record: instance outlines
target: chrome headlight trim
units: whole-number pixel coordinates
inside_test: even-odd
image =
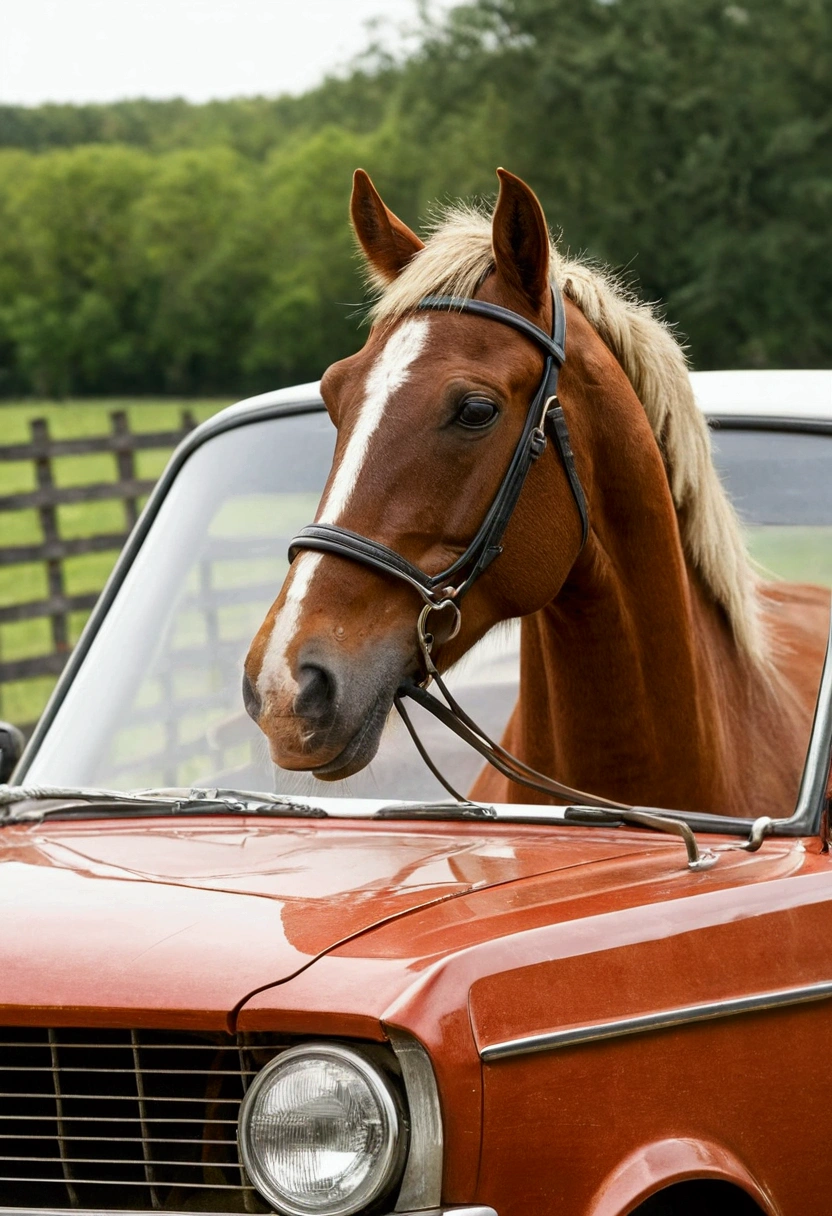
[[[386,1031],[401,1068],[410,1118],[408,1155],[394,1212],[406,1212],[412,1210],[438,1210],[440,1206],[444,1155],[443,1123],[436,1080],[429,1054],[417,1038],[386,1025]]]
[[[341,1045],[324,1042],[309,1042],[283,1051],[265,1066],[252,1081],[241,1104],[238,1122],[238,1142],[243,1165],[254,1186],[283,1216],[351,1216],[375,1202],[392,1184],[399,1165],[402,1127],[398,1109],[389,1082],[382,1072],[359,1052]],[[381,1111],[385,1128],[385,1139],[372,1186],[359,1189],[355,1201],[348,1200],[322,1208],[290,1202],[261,1165],[251,1146],[251,1115],[258,1098],[274,1077],[294,1061],[316,1059],[334,1060],[354,1070],[369,1087]]]

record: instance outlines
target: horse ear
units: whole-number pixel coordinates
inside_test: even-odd
[[[497,269],[511,287],[520,292],[536,310],[542,305],[549,289],[549,236],[545,218],[540,202],[528,185],[519,178],[502,168],[497,168],[497,174],[500,180],[500,190],[492,221],[492,243]]]
[[[367,173],[361,169],[357,169],[354,174],[350,209],[352,224],[358,240],[368,261],[373,278],[382,286],[392,282],[420,249],[424,247],[419,238],[392,212],[386,207]]]

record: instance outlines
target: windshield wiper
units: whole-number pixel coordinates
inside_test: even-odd
[[[421,818],[442,820],[446,819],[453,820],[467,819],[472,820],[496,820],[498,816],[494,807],[466,801],[457,803],[445,802],[435,803],[396,803],[382,807],[373,814],[374,819],[398,819]]]
[[[563,815],[567,822],[602,825],[616,827],[626,824],[632,824],[679,836],[683,839],[687,853],[689,870],[703,870],[712,867],[718,859],[716,854],[708,849],[701,850],[692,830],[684,820],[672,818],[646,808],[632,808],[613,810],[575,806],[567,806]]]
[[[562,816],[557,816],[558,822],[594,824],[613,827],[632,824],[676,835],[683,839],[687,852],[689,869],[706,870],[716,863],[718,857],[710,850],[701,850],[691,828],[682,820],[677,820],[645,808],[624,808],[617,810],[578,806],[565,807]],[[372,817],[378,819],[394,819],[423,818],[441,820],[495,820],[499,817],[494,807],[465,801],[458,803],[413,803],[393,804],[380,808]],[[537,816],[528,820],[511,816],[509,822],[546,822]]]
[[[203,788],[182,789],[164,788],[130,792],[82,787],[18,786],[0,786],[0,825],[54,819],[118,817],[122,818],[215,815],[320,818],[328,817],[328,813],[321,807],[276,795],[231,789]],[[45,808],[35,804],[57,801],[63,805]]]

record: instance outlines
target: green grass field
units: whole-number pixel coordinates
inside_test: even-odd
[[[0,404],[0,445],[29,441],[31,419],[46,418],[53,439],[65,439],[103,435],[111,432],[109,414],[116,409],[127,411],[131,430],[138,432],[174,431],[179,428],[183,409],[189,410],[197,421],[203,421],[229,402],[225,400],[199,400],[107,399],[61,403],[33,401]],[[63,538],[81,537],[123,530],[126,524],[123,503],[111,502],[66,505],[58,507],[58,527]],[[21,723],[34,721],[41,711],[55,681],[50,676],[0,685],[0,718]],[[46,619],[0,624],[0,658],[8,660],[31,657],[51,651],[50,622]],[[47,597],[46,567],[35,563],[0,567],[0,607]],[[107,453],[56,458],[53,468],[57,485],[73,486],[117,479],[116,457]],[[110,552],[73,557],[64,562],[65,592],[75,595],[100,591],[118,555]],[[43,539],[36,510],[21,510],[0,514],[0,546],[36,543]],[[34,490],[35,474],[32,462],[12,463],[0,463],[0,495]],[[136,471],[139,478],[157,478],[166,463],[168,451],[136,452]],[[77,640],[88,613],[73,613],[70,619],[71,641]]]
[[[759,565],[764,576],[787,581],[812,583],[832,588],[832,527],[824,526],[758,526],[747,530],[750,555]]]

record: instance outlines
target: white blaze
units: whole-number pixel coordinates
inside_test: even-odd
[[[406,381],[412,364],[424,348],[430,318],[420,317],[406,320],[389,339],[367,377],[364,399],[344,453],[318,517],[318,522],[337,523],[348,501],[365,461],[370,441],[382,418],[389,399]],[[262,699],[279,688],[296,695],[298,685],[291,674],[286,654],[298,627],[302,602],[323,555],[306,550],[296,558],[287,577],[287,590],[283,605],[277,614],[257,681],[257,690]]]
[[[257,691],[264,702],[270,691],[288,686],[288,690],[295,696],[298,689],[297,683],[292,676],[287,659],[287,650],[297,629],[302,601],[308,588],[315,570],[321,559],[321,554],[306,550],[296,558],[287,577],[289,584],[285,600],[276,617],[257,681]]]
[[[429,318],[421,317],[406,320],[390,338],[367,377],[364,400],[343,456],[320,512],[318,522],[337,523],[348,501],[365,460],[370,441],[381,420],[390,397],[406,382],[412,364],[422,351],[426,341]]]

